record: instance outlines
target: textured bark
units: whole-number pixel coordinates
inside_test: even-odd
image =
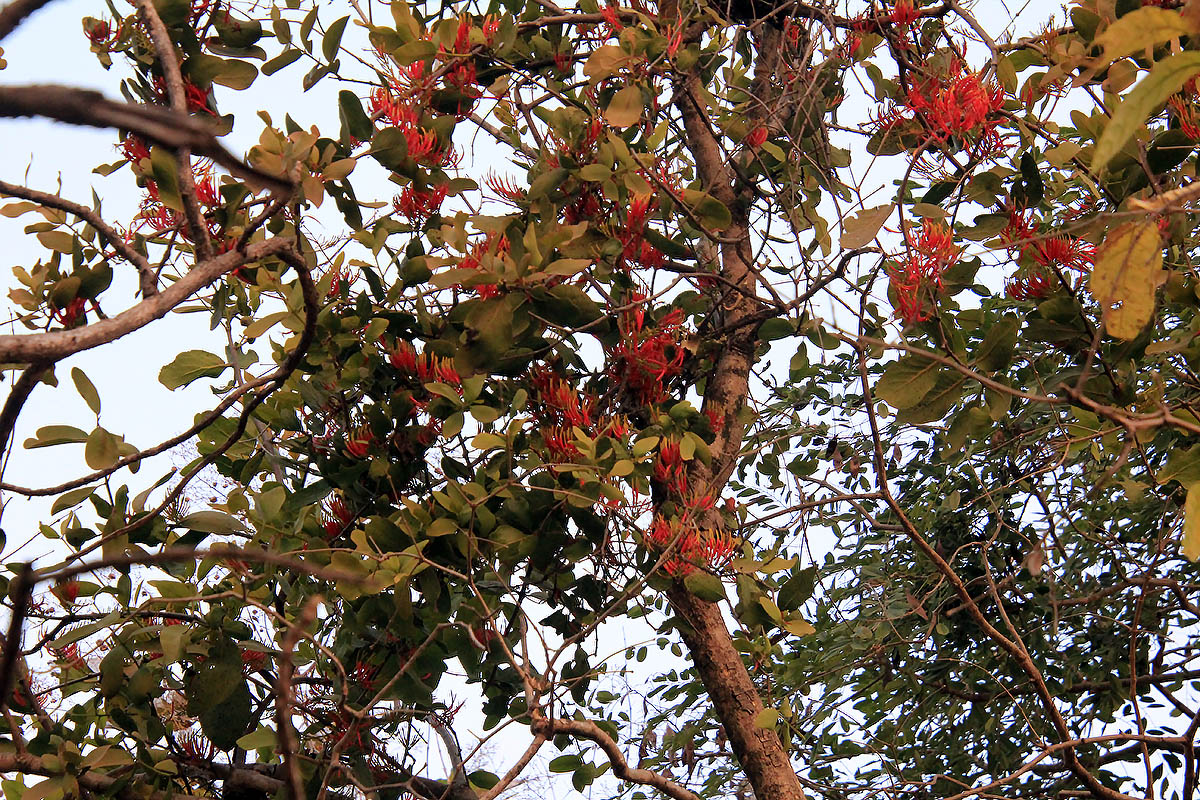
[[[705,387],[703,408],[717,418],[711,468],[698,460],[690,462],[689,485],[699,492],[718,497],[735,465],[746,433],[742,412],[748,397],[758,324],[750,322],[760,311],[763,303],[756,299],[759,286],[749,234],[748,199],[709,126],[695,76],[679,85],[674,100],[684,122],[686,140],[705,190],[731,210],[732,224],[720,233],[720,274],[733,286],[722,299],[718,317],[724,334]],[[694,596],[679,584],[667,591],[668,602],[681,621],[681,635],[731,746],[758,800],[802,800],[805,794],[776,730],[757,727],[755,719],[764,706],[730,634],[719,606]],[[759,97],[765,97],[779,44],[778,32],[767,29],[760,40],[761,54],[756,69],[755,89]],[[716,527],[723,525],[718,514],[712,511],[703,526]],[[762,103],[760,115],[766,116],[769,103]]]

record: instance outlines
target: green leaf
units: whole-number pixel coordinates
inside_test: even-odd
[[[572,772],[582,765],[582,760],[577,754],[568,754],[559,756],[549,762],[548,767],[549,771],[553,773],[561,773]]]
[[[64,493],[56,499],[51,508],[51,514],[57,514],[65,510],[73,507],[81,503],[94,493],[97,487],[93,486],[87,486],[74,489]]]
[[[1096,253],[1095,265],[1091,273],[1089,285],[1094,296],[1103,308],[1103,324],[1108,333],[1117,338],[1128,340],[1135,339],[1154,315],[1157,288],[1164,281],[1162,239],[1157,224],[1152,221],[1127,223],[1109,231]]]
[[[817,631],[808,621],[797,618],[792,618],[784,621],[781,626],[783,628],[791,634],[798,637],[808,636],[813,634]]]
[[[866,246],[873,240],[880,229],[890,216],[895,206],[890,203],[885,205],[864,209],[853,215],[842,220],[842,235],[840,239],[841,247],[848,250]]]
[[[152,148],[150,158],[152,174],[158,190],[159,198],[164,205],[175,211],[182,211],[183,207],[178,184],[178,163],[170,150],[157,146]]]
[[[778,604],[782,610],[795,611],[813,595],[817,571],[816,567],[808,567],[793,574],[780,588],[778,595]]]
[[[206,737],[220,750],[228,750],[234,747],[253,718],[252,699],[246,680],[239,668],[230,690],[223,700],[212,705],[199,716],[201,727]]]
[[[773,708],[764,708],[755,715],[754,722],[755,727],[761,729],[771,729],[780,721],[781,717],[779,711]]]
[[[389,169],[396,170],[401,168],[408,154],[407,147],[407,137],[400,129],[392,127],[381,129],[371,140],[371,148],[368,152],[382,165]]]
[[[492,298],[482,302],[471,310],[465,320],[467,344],[477,356],[492,359],[498,358],[506,353],[513,343],[513,312],[504,298]]]
[[[337,55],[341,40],[346,27],[349,20],[349,16],[344,16],[333,23],[328,27],[322,41],[322,53],[327,61],[333,61]]]
[[[288,48],[275,57],[266,62],[261,69],[262,74],[269,76],[274,74],[285,68],[300,59],[303,55],[303,51],[297,48]]]
[[[710,602],[719,602],[726,599],[723,582],[716,576],[701,569],[688,574],[684,579],[684,586],[690,593],[703,600]]]
[[[903,410],[897,416],[897,422],[916,425],[926,424],[943,419],[948,412],[962,397],[962,389],[965,379],[958,372],[942,373],[932,389],[925,395],[918,404]]]
[[[1188,51],[1171,56],[1155,64],[1149,73],[1119,104],[1097,143],[1091,165],[1094,172],[1100,173],[1142,126],[1155,110],[1166,101],[1169,96],[1179,91],[1188,80],[1200,72],[1200,52]]]
[[[224,512],[210,509],[193,512],[180,519],[179,526],[187,529],[210,534],[225,535],[247,531],[246,527],[238,518]]]
[[[89,434],[86,442],[84,455],[86,464],[94,470],[108,469],[116,464],[120,456],[119,449],[120,440],[113,434],[102,428],[98,427]]]
[[[32,449],[69,443],[78,443],[87,442],[88,433],[76,427],[65,425],[51,425],[39,428],[36,432],[34,438],[28,439],[24,442],[25,449]]]
[[[188,713],[193,716],[199,716],[220,703],[232,694],[237,684],[244,678],[240,659],[225,658],[210,658],[198,665],[194,674],[185,686]]]
[[[618,128],[626,128],[639,122],[645,107],[641,89],[634,84],[621,89],[613,96],[604,112],[604,118],[612,126]]]
[[[1137,54],[1160,43],[1199,32],[1178,10],[1147,6],[1132,11],[1116,20],[1094,39],[1093,44],[1103,47],[1104,51],[1096,66],[1101,67],[1118,59]]]
[[[732,224],[732,216],[728,208],[716,198],[702,191],[690,189],[684,189],[681,193],[683,200],[689,207],[700,223],[709,229],[719,231],[724,230]]]
[[[997,322],[988,330],[975,355],[975,362],[988,371],[995,372],[1005,369],[1010,364],[1015,353],[1019,323],[1015,317],[1007,316]]]
[[[222,358],[203,350],[189,350],[181,353],[169,364],[163,367],[159,373],[159,381],[170,390],[175,390],[202,378],[218,377],[228,366]]]
[[[791,320],[780,317],[772,317],[763,322],[758,331],[758,338],[762,341],[773,341],[789,337],[795,335],[796,331],[795,326]]]
[[[248,61],[237,59],[223,59],[220,70],[213,77],[213,82],[237,90],[243,90],[249,87],[258,76],[258,70],[256,66]]]
[[[1200,482],[1200,445],[1195,445],[1185,450],[1177,449],[1172,450],[1165,465],[1155,473],[1155,477],[1159,484],[1164,484],[1170,480],[1176,480],[1185,486]]]
[[[359,99],[356,94],[348,90],[341,90],[338,95],[339,115],[343,130],[347,135],[358,141],[369,141],[374,133],[374,127],[370,119],[365,112]]]
[[[241,737],[236,742],[237,746],[244,750],[251,751],[259,749],[266,749],[275,747],[278,742],[278,738],[276,732],[264,726],[260,726],[256,730]]]
[[[95,414],[99,414],[101,409],[101,402],[97,391],[94,385],[82,370],[77,367],[73,367],[71,373],[72,379],[80,395]]]
[[[904,356],[888,365],[875,387],[875,394],[898,411],[916,406],[933,388],[937,381],[941,366],[938,362],[916,355]]]

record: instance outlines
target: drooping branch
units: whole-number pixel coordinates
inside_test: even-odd
[[[149,33],[158,57],[159,65],[164,75],[168,96],[173,110],[178,114],[185,117],[189,115],[185,86],[175,48],[168,31],[151,0],[137,0],[138,12]],[[177,172],[180,197],[190,240],[195,244],[197,256],[204,261],[212,256],[212,247],[197,197],[194,177],[191,165],[191,149],[183,148],[177,151]]]
[[[3,407],[0,411],[0,448],[6,449],[15,427],[16,421],[25,403],[42,378],[51,369],[51,365],[46,363],[35,363],[24,369],[13,385]]]

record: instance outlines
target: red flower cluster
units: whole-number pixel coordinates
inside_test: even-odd
[[[743,139],[743,143],[751,150],[758,150],[767,140],[769,131],[765,125],[759,125],[748,133]]]
[[[208,91],[201,88],[185,77],[183,81],[184,93],[188,112],[202,112],[214,117],[219,116],[209,105]],[[165,81],[161,76],[153,78],[152,87],[156,95],[157,102],[162,105],[171,105]]]
[[[109,50],[119,41],[123,33],[123,23],[114,24],[106,20],[99,20],[85,17],[85,34],[92,45],[101,50]]]
[[[1032,218],[1014,210],[1001,237],[1012,256],[1030,262],[1019,267],[1016,274],[1006,287],[1006,293],[1015,300],[1040,300],[1046,297],[1057,283],[1054,274],[1059,269],[1067,269],[1082,275],[1090,270],[1095,261],[1095,246],[1081,239],[1065,234],[1048,236],[1038,234],[1037,225]]]
[[[723,531],[684,529],[684,523],[677,520],[666,521],[656,516],[644,538],[647,545],[658,550],[665,550],[672,541],[676,541],[676,548],[663,564],[663,570],[672,577],[681,578],[693,572],[699,567],[712,570],[723,568],[737,551],[737,541],[727,532]]]
[[[682,372],[685,354],[679,344],[683,329],[682,311],[675,308],[662,318],[657,325],[647,326],[644,306],[645,296],[635,292],[630,299],[634,308],[621,314],[618,323],[622,339],[611,351],[609,373],[613,380],[626,385],[641,404],[650,405],[664,401],[668,395],[668,383]]]
[[[322,529],[330,540],[337,538],[344,532],[355,519],[355,515],[351,512],[344,499],[338,495],[334,495],[323,510]]]
[[[387,120],[404,135],[407,148],[407,154],[419,164],[430,166],[446,166],[455,161],[456,157],[452,148],[443,148],[440,144],[436,133],[420,125],[420,114],[416,107],[405,103],[393,95],[391,88],[381,87],[373,91],[370,99],[369,106],[372,116]]]
[[[268,663],[268,653],[258,650],[243,649],[241,652],[241,658],[243,666],[243,670],[248,674],[265,669]]]
[[[483,270],[482,258],[487,255],[501,255],[508,252],[510,245],[506,235],[490,231],[483,240],[477,240],[468,254],[463,258],[458,267],[463,269]],[[457,285],[461,288],[473,292],[482,298],[496,297],[499,293],[498,282],[476,284],[469,286]]]
[[[979,75],[967,72],[960,64],[957,74],[913,85],[907,93],[907,108],[935,140],[945,142],[952,138],[964,141],[976,141],[992,134],[1000,121],[996,114],[1003,107],[1004,91],[998,84],[985,84]]]
[[[911,24],[920,18],[919,12],[915,7],[913,0],[896,0],[891,10],[887,16],[887,21],[894,25],[901,26],[906,26]]]
[[[65,328],[71,328],[83,319],[85,311],[86,299],[81,297],[76,297],[61,308],[51,305],[51,310],[52,318],[59,323]]]
[[[562,378],[556,375],[547,367],[543,366],[533,373],[532,383],[541,404],[539,415],[540,421],[546,424],[576,426],[586,430],[592,427],[596,399],[588,393],[578,391]]]
[[[406,186],[393,200],[393,205],[396,211],[409,220],[411,224],[417,227],[439,212],[448,191],[448,186],[443,184],[436,186],[420,189],[413,185]]]
[[[362,425],[349,433],[346,438],[345,450],[348,455],[354,458],[359,459],[366,457],[369,453],[374,441],[374,434],[368,426]]]
[[[686,467],[681,456],[679,441],[671,439],[665,439],[659,444],[657,457],[653,467],[653,480],[666,487],[669,492],[677,498],[685,498],[688,493],[688,487]]]
[[[635,195],[630,198],[625,227],[618,235],[623,245],[619,266],[625,266],[632,262],[649,269],[653,269],[662,265],[665,259],[664,255],[651,244],[645,241],[644,237],[649,215],[657,204],[655,195]]]
[[[908,325],[928,319],[929,315],[925,302],[925,293],[942,289],[941,277],[944,270],[958,261],[962,249],[955,244],[950,228],[926,217],[914,239],[911,228],[907,237],[907,252],[898,260],[896,265],[888,267],[888,273],[897,297],[896,314]]]
[[[1183,93],[1178,93],[1168,98],[1168,104],[1178,122],[1180,129],[1185,135],[1194,140],[1200,140],[1200,110],[1194,101]]]
[[[455,386],[461,386],[461,376],[457,373],[449,359],[442,358],[427,352],[418,354],[410,342],[398,342],[395,348],[388,355],[389,361],[397,370],[417,378],[420,383],[440,382]]]

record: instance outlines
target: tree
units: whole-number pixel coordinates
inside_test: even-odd
[[[138,184],[146,199],[125,227],[90,206],[19,183],[0,182],[7,216],[29,215],[44,257],[16,271],[12,316],[25,330],[0,337],[0,362],[14,366],[0,431],[13,458],[17,417],[62,360],[199,305],[227,344],[181,351],[159,376],[169,389],[214,379],[218,402],[172,439],[142,449],[99,425],[100,396],[82,368],[70,369],[73,387],[98,416],[91,431],[56,420],[21,446],[82,446],[87,471],[44,487],[0,484],[8,495],[56,498],[40,534],[52,557],[7,564],[9,624],[0,672],[5,792],[26,800],[78,795],[495,799],[547,753],[578,789],[634,796],[897,797],[1193,795],[1196,785],[1195,557],[1200,551],[1196,276],[1193,263],[1200,22],[1193,4],[1081,1],[1061,20],[1016,39],[988,4],[729,4],[379,3],[239,3],[139,0],[82,24],[100,64],[124,70],[120,101],[61,86],[0,87],[0,113],[114,129],[122,158],[96,171]],[[264,76],[303,71],[302,90],[338,80],[338,130],[322,130],[265,95],[261,135],[244,160],[220,142],[235,123],[219,104]],[[475,767],[461,715],[475,713],[504,749],[499,774]],[[179,475],[134,475],[147,458],[191,443],[196,453]],[[47,2],[17,0],[0,9],[0,38]],[[206,470],[226,481],[221,496],[201,500],[189,489]],[[139,296],[123,298],[113,270],[133,268]],[[612,630],[645,630],[646,643],[613,645]]]

